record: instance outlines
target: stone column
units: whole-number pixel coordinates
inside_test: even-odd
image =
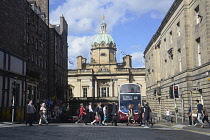
[[[95,79],[95,97],[97,97],[97,88],[98,90],[97,85],[97,79]]]
[[[112,97],[113,97],[113,82],[111,78],[110,81],[110,88],[109,93],[110,91],[109,96]]]

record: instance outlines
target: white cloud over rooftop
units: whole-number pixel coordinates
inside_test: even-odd
[[[174,0],[66,0],[63,4],[59,5],[56,9],[52,9],[50,13],[50,23],[54,24],[58,24],[60,15],[63,14],[68,23],[69,31],[68,43],[69,45],[69,59],[75,63],[76,58],[78,55],[82,55],[88,59],[91,46],[94,39],[94,34],[99,33],[100,30],[101,16],[105,14],[105,20],[108,25],[107,27],[109,33],[112,32],[113,28],[118,24],[132,21],[133,19],[138,18],[142,15],[146,13],[150,13],[150,18],[163,18],[163,17]],[[139,66],[144,65],[143,58],[143,53],[138,51],[139,52],[133,52],[131,53],[133,60],[134,66]],[[52,1],[55,3],[55,0]]]

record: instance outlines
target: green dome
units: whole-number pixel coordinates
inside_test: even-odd
[[[97,35],[95,40],[93,41],[99,44],[103,41],[108,44],[108,43],[112,43],[110,42],[114,43],[114,41],[112,37],[107,33],[101,33]]]

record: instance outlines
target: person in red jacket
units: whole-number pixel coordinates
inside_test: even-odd
[[[80,110],[79,117],[80,119],[76,122],[75,123],[77,124],[82,121],[84,121],[84,118],[86,114],[85,109],[83,106],[83,103],[81,103],[80,106],[79,112]]]

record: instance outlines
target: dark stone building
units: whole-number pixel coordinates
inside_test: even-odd
[[[35,105],[38,105],[42,99],[47,99],[57,94],[55,93],[49,95],[49,90],[50,86],[49,82],[50,70],[52,70],[48,67],[56,64],[49,64],[51,61],[50,53],[52,48],[49,43],[51,39],[49,36],[49,32],[50,30],[48,25],[49,9],[49,0],[37,0],[37,2],[33,1],[21,0],[9,0],[5,1],[1,1],[0,8],[0,59],[0,117],[0,121],[11,121],[11,114],[12,98],[15,97],[15,121],[23,121],[25,114],[25,106],[28,100],[33,100]],[[60,35],[61,40],[59,41],[67,47],[67,32],[64,40],[63,31]],[[65,65],[67,65],[67,49],[66,50],[66,55],[63,55],[61,59],[65,61]],[[59,72],[67,76],[67,66],[62,69],[64,72]],[[58,97],[64,98],[64,93]],[[51,75],[52,78],[56,75]],[[40,3],[41,7],[38,7]],[[52,83],[56,81],[51,81]],[[61,42],[63,41],[66,43]]]
[[[64,18],[63,15],[61,15],[60,20],[60,25],[50,25],[49,35],[50,39],[49,46],[50,44],[49,55],[49,59],[52,61],[49,61],[49,96],[51,97],[55,96],[59,99],[63,99],[64,97],[66,100],[67,86],[67,64],[68,50],[67,41],[68,27],[67,23]]]

